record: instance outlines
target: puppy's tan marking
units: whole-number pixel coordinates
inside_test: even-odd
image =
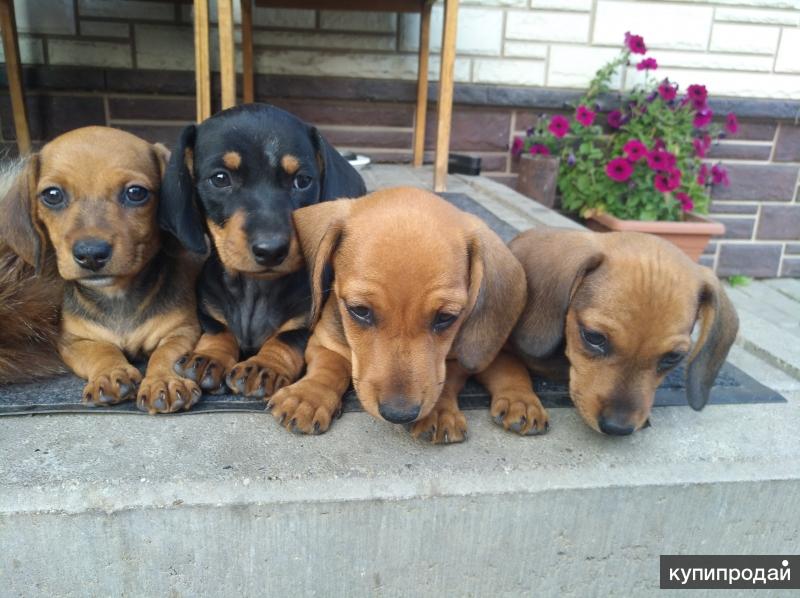
[[[187,147],[184,151],[184,163],[188,169],[189,173],[193,175],[193,165],[194,161],[193,150]]]
[[[289,175],[293,175],[299,170],[300,164],[297,158],[290,154],[285,154],[281,160],[281,165],[284,171]]]
[[[223,156],[223,162],[226,168],[230,170],[236,170],[240,167],[242,160],[241,156],[238,152],[232,151],[227,151]]]

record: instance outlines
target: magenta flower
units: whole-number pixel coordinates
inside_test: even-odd
[[[721,184],[725,186],[729,186],[729,181],[728,174],[726,169],[719,165],[714,165],[711,169],[713,184]]]
[[[687,87],[687,95],[689,99],[693,101],[697,101],[705,103],[708,95],[707,89],[704,85],[694,84]]]
[[[693,201],[689,195],[683,192],[679,192],[675,194],[676,199],[681,203],[681,207],[682,211],[686,212],[690,212],[694,207]]]
[[[737,134],[739,126],[738,124],[738,120],[735,114],[731,112],[727,114],[726,120],[726,124],[725,126],[726,130],[732,134]]]
[[[681,178],[682,174],[680,170],[675,169],[667,172],[660,172],[655,175],[654,180],[655,189],[661,192],[670,192],[680,186]]]
[[[701,185],[701,186],[706,184],[708,177],[708,169],[706,164],[702,164],[698,172],[697,179],[697,184]]]
[[[563,116],[557,115],[552,118],[550,123],[548,129],[554,136],[558,138],[562,138],[568,133],[569,129],[569,120]]]
[[[622,157],[618,157],[611,160],[606,167],[606,173],[608,177],[618,182],[624,182],[628,180],[632,174],[633,168],[629,161]]]
[[[660,138],[656,138],[654,141],[654,149],[657,150],[664,150],[666,146],[665,145],[664,141]]]
[[[647,155],[648,166],[655,171],[668,171],[674,167],[676,163],[676,157],[670,152],[663,150],[654,150]]]
[[[622,114],[619,110],[614,110],[608,113],[607,120],[609,126],[614,129],[618,129],[622,124],[623,119]]]
[[[689,100],[694,108],[694,109],[698,111],[703,110],[707,108],[707,105],[705,100],[693,99],[690,98]]]
[[[647,156],[648,151],[646,146],[639,139],[632,139],[625,144],[623,151],[627,156],[629,161],[636,162]]]
[[[532,155],[550,155],[550,151],[548,147],[542,144],[535,144],[530,147],[529,152]]]
[[[645,70],[656,70],[658,66],[657,61],[653,58],[646,58],[638,63],[636,68],[640,71]]]
[[[700,110],[695,114],[693,122],[693,126],[699,129],[704,127],[711,123],[713,116],[713,111],[707,108]]]
[[[523,139],[519,137],[515,137],[512,144],[511,150],[512,156],[518,156],[522,153],[524,145]]]
[[[633,35],[629,32],[625,32],[625,43],[631,53],[636,54],[645,54],[647,50],[642,36],[637,35]]]
[[[658,87],[658,92],[664,101],[668,102],[674,100],[677,94],[677,87],[670,84],[668,80],[665,79]]]
[[[575,116],[576,120],[585,127],[591,126],[593,123],[596,116],[596,113],[592,111],[585,106],[583,104],[577,108]]]
[[[709,135],[705,135],[702,137],[693,139],[693,143],[694,147],[696,156],[701,158],[705,157],[707,152],[711,145],[711,138]]]

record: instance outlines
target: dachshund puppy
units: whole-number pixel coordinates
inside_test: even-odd
[[[200,335],[193,289],[198,266],[183,257],[170,256],[162,247],[157,215],[161,179],[169,154],[162,145],[152,145],[126,132],[104,127],[87,127],[68,132],[45,145],[41,152],[30,157],[4,202],[9,215],[0,226],[4,238],[17,253],[41,271],[51,252],[64,285],[59,351],[65,363],[87,382],[83,399],[90,404],[108,405],[136,397],[139,408],[154,413],[187,409],[200,398],[200,389],[190,380],[179,377],[173,370],[174,360],[193,347]],[[150,355],[144,379],[128,359]]]
[[[548,229],[526,231],[508,245],[525,269],[528,283],[528,301],[510,340],[518,356],[536,373],[551,377],[568,377],[571,397],[582,418],[595,430],[612,435],[628,435],[647,423],[656,390],[666,373],[684,361],[687,365],[687,392],[689,405],[700,411],[708,400],[710,389],[738,332],[738,318],[717,277],[709,269],[697,265],[670,243],[653,236],[637,233],[596,233]],[[696,342],[691,339],[696,322],[699,328]]]
[[[306,351],[307,373],[300,381],[277,392],[268,403],[274,416],[292,431],[315,434],[327,430],[351,381],[365,410],[376,418],[399,424],[411,424],[411,434],[440,443],[461,442],[468,426],[456,398],[468,375],[484,371],[497,356],[525,303],[524,271],[501,240],[481,220],[463,212],[433,194],[412,187],[381,190],[358,200],[329,202],[297,211],[293,218],[311,276],[313,301],[311,321],[317,322]],[[542,409],[533,393],[518,396],[532,402],[532,409]]]
[[[199,124],[186,127],[166,172],[161,207],[162,220],[178,240],[197,253],[207,252],[206,234],[212,241],[211,252],[198,281],[199,312],[203,335],[194,351],[183,356],[176,366],[178,372],[198,382],[205,391],[220,392],[226,383],[235,393],[262,398],[297,379],[304,368],[303,354],[309,335],[310,288],[292,223],[293,210],[333,198],[364,195],[366,189],[360,175],[312,128],[285,111],[263,104],[250,104],[228,109]]]

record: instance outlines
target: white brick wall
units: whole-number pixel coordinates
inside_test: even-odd
[[[668,76],[684,86],[694,82],[705,82],[712,93],[722,95],[800,99],[800,0],[460,0],[456,80],[470,83],[567,88],[583,88],[600,65],[616,54],[626,31],[642,34],[660,66],[657,76]],[[15,0],[23,62],[30,64],[68,64],[147,69],[191,69],[193,64],[191,23],[192,7],[169,0]],[[415,79],[420,16],[408,14],[270,9],[257,8],[254,13],[257,69],[264,73]],[[432,79],[437,79],[443,14],[441,0],[434,8],[431,31]],[[620,76],[613,84],[629,86],[642,76],[631,68],[624,78]],[[236,23],[240,21],[239,0],[234,0]],[[212,2],[211,19],[216,23],[216,9]]]

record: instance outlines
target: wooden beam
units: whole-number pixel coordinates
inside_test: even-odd
[[[196,87],[197,121],[201,122],[211,116],[210,50],[209,45],[209,23],[208,0],[194,0],[194,26]]]
[[[31,149],[31,142],[23,87],[22,76],[13,0],[0,0],[0,30],[3,44],[13,117],[19,154],[24,155],[29,153]]]
[[[458,0],[445,0],[445,8],[442,47],[437,124],[437,141],[434,174],[434,191],[440,192],[446,190],[446,182],[448,163],[452,113],[454,73],[456,46]]]
[[[242,55],[243,77],[243,102],[248,103],[255,102],[254,73],[253,40],[253,0],[241,0],[241,14],[242,22],[241,26],[242,36]]]
[[[417,100],[413,150],[413,167],[419,167],[423,164],[425,144],[426,121],[428,98],[428,81],[430,36],[431,4],[423,0],[420,24],[420,31],[418,71]]]
[[[222,110],[236,105],[236,78],[235,55],[234,29],[232,0],[217,0],[220,50],[221,98],[221,104]]]

